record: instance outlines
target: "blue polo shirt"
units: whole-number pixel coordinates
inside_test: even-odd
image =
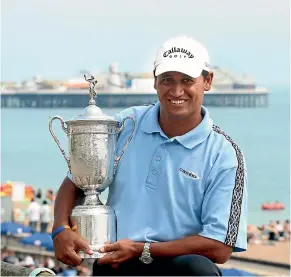
[[[235,142],[218,127],[214,125],[206,108],[202,106],[202,113],[203,119],[197,127],[184,135],[172,138],[168,138],[161,129],[158,120],[160,103],[159,102],[152,106],[142,106],[128,108],[117,115],[117,119],[121,121],[126,116],[133,116],[136,120],[136,127],[133,138],[121,159],[118,165],[114,181],[109,188],[108,203],[115,211],[117,219],[117,240],[128,238],[134,241],[142,241],[161,242],[179,239],[194,234],[219,241],[233,247],[235,251],[244,251],[247,247],[247,178],[246,165],[242,152]],[[117,141],[117,153],[119,154],[131,133],[133,126],[132,121],[126,120],[126,124]]]

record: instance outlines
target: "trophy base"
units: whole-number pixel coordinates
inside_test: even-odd
[[[112,243],[116,242],[116,217],[114,212],[112,208],[108,206],[100,205],[79,205],[73,209],[71,217],[73,221],[77,226],[76,232],[86,241],[87,241],[88,245],[93,252],[92,255],[85,254],[82,250],[78,251],[78,255],[83,259],[95,259],[103,257],[105,253],[100,253],[99,249],[107,243]]]
[[[82,251],[79,251],[78,254],[79,255],[81,259],[96,259],[104,257],[106,253],[101,253],[98,251],[92,251],[95,252],[91,255],[87,254]]]

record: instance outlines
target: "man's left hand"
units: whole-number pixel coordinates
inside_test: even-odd
[[[128,260],[132,258],[137,257],[141,255],[142,251],[139,250],[136,243],[128,239],[124,239],[112,244],[107,244],[103,247],[100,250],[101,253],[108,253],[103,257],[99,259],[98,260],[98,264],[109,264],[114,265],[115,268],[118,264],[119,264]]]

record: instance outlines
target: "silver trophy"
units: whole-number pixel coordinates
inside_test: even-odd
[[[97,82],[92,76],[88,79],[84,76],[89,83],[89,90],[90,100],[82,115],[79,115],[71,120],[65,122],[60,116],[55,116],[49,120],[49,129],[51,134],[63,155],[68,165],[73,181],[76,186],[84,191],[85,196],[84,203],[75,207],[72,212],[72,218],[77,226],[77,231],[89,244],[94,253],[93,255],[85,254],[82,250],[78,253],[82,259],[91,258],[99,258],[103,256],[98,250],[106,243],[111,243],[116,241],[116,217],[113,209],[109,206],[103,205],[99,198],[99,194],[112,183],[118,163],[129,144],[134,134],[136,123],[134,118],[129,116],[123,119],[121,123],[109,116],[104,114],[96,104],[95,99],[96,93],[94,88]],[[117,157],[116,150],[117,135],[122,131],[126,119],[133,120],[133,129],[120,154]],[[69,157],[67,156],[60,143],[53,131],[52,124],[55,119],[60,120],[63,131],[67,134],[69,145]]]

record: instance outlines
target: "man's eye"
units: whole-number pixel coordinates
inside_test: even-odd
[[[167,77],[166,77],[162,79],[162,82],[166,83],[170,83],[171,82],[171,78]]]
[[[187,84],[193,83],[193,80],[191,79],[186,78],[182,80],[184,81],[183,82]]]

